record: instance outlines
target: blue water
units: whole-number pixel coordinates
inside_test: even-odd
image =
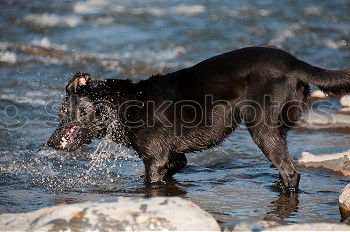
[[[61,203],[70,203],[104,199],[112,199],[116,196],[140,196],[173,195],[185,197],[195,202],[208,211],[221,223],[236,223],[242,220],[262,219],[268,216],[277,216],[290,223],[303,222],[337,222],[340,218],[338,210],[337,199],[342,188],[349,182],[348,178],[320,171],[302,170],[301,193],[292,198],[281,195],[272,189],[272,183],[277,180],[278,174],[253,143],[245,129],[241,127],[219,147],[187,156],[191,164],[163,189],[154,190],[145,188],[142,181],[143,165],[131,149],[127,149],[107,140],[99,141],[74,153],[59,152],[42,147],[54,129],[51,125],[57,114],[57,104],[63,97],[65,84],[76,71],[88,72],[97,77],[143,79],[152,74],[172,71],[189,66],[204,59],[223,52],[250,45],[269,45],[286,49],[309,63],[329,68],[340,68],[349,66],[350,54],[350,2],[345,0],[303,1],[240,1],[204,0],[200,1],[120,0],[58,1],[50,0],[20,1],[2,0],[0,11],[0,212],[23,212]],[[347,148],[350,135],[336,132],[313,131],[305,132],[295,131],[289,134],[289,148],[295,159],[302,151]],[[340,105],[334,99],[335,109]]]

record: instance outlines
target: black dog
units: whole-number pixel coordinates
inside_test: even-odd
[[[154,76],[134,84],[129,80],[120,80],[112,79],[100,81],[91,79],[89,74],[77,73],[66,87],[67,95],[60,110],[60,125],[48,141],[48,146],[69,151],[75,150],[85,143],[89,143],[94,137],[100,138],[109,135],[115,140],[134,148],[143,160],[145,167],[145,183],[156,183],[164,181],[186,166],[187,161],[184,153],[202,150],[218,144],[239,125],[241,121],[244,121],[253,139],[273,165],[278,168],[285,190],[294,191],[298,186],[300,175],[297,167],[288,152],[286,138],[287,132],[297,123],[308,100],[310,82],[324,91],[339,94],[350,92],[350,69],[331,71],[310,65],[279,49],[260,47],[247,47],[210,58],[192,67],[164,75]]]

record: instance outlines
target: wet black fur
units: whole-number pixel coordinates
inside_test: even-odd
[[[302,113],[302,109],[308,101],[309,93],[309,82],[327,92],[331,91],[338,94],[350,92],[350,70],[332,71],[314,67],[279,49],[260,47],[248,47],[219,55],[203,61],[192,67],[164,75],[158,75],[136,83],[126,80],[113,79],[102,81],[93,81],[79,91],[74,94],[89,96],[90,101],[106,100],[117,106],[125,107],[126,111],[120,111],[119,119],[123,124],[123,141],[128,145],[134,148],[144,162],[146,183],[160,182],[170,177],[187,164],[185,153],[202,150],[218,144],[224,140],[241,122],[245,123],[254,141],[273,165],[277,167],[280,173],[284,187],[291,190],[297,189],[300,176],[298,168],[289,154],[286,140],[287,132],[295,125]],[[173,103],[169,107],[164,106],[165,110],[154,111],[168,101]],[[139,121],[148,122],[157,115],[150,125],[138,125]],[[205,109],[202,116],[197,113],[200,108]],[[154,107],[146,107],[149,102],[155,102]],[[120,136],[115,135],[116,140],[120,141]],[[212,100],[205,102],[206,96]]]

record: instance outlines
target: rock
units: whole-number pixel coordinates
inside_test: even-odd
[[[227,222],[225,226],[223,226],[223,232],[240,231],[260,231],[275,227],[276,226],[280,226],[281,224],[275,221],[259,220],[255,222],[242,222],[238,224],[229,225]]]
[[[346,95],[345,95],[340,98],[340,105],[343,107],[350,107],[350,94]]]
[[[343,221],[350,217],[350,184],[348,184],[342,191],[339,197],[339,208],[341,216],[341,220]]]
[[[316,100],[323,99],[329,96],[326,95],[328,94],[326,94],[320,90],[315,90],[317,91],[313,91],[310,95],[310,99],[312,100]]]
[[[339,112],[335,113],[323,111],[319,111],[315,109],[311,110],[313,111],[308,111],[304,113],[302,119],[298,124],[298,125],[297,129],[318,130],[340,131],[349,132],[350,128],[350,117],[349,113],[345,112]]]
[[[0,231],[107,231],[134,231],[167,230],[196,231],[201,230],[220,231],[220,227],[214,218],[209,214],[193,203],[178,197],[158,197],[146,199],[142,198],[125,198],[119,197],[116,202],[89,202],[77,204],[65,205],[60,205],[47,208],[43,208],[32,212],[12,214],[4,214],[0,215]]]
[[[316,223],[302,224],[282,225],[275,222],[259,220],[260,221],[254,222],[250,222],[252,223],[245,222],[238,224],[232,228],[231,229],[227,228],[223,229],[224,232],[237,231],[253,232],[264,231],[350,231],[350,226],[345,224],[335,223]]]
[[[350,176],[350,150],[347,151],[338,153],[328,154],[318,155],[314,155],[308,152],[304,152],[301,154],[301,158],[299,160],[300,166],[307,168],[321,170],[334,172],[340,175],[345,176]]]
[[[340,112],[349,114],[350,112],[350,107],[344,107],[340,109]]]
[[[350,226],[345,224],[335,223],[310,223],[308,224],[301,224],[285,225],[273,227],[262,231],[350,231]]]

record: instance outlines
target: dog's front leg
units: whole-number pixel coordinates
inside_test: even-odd
[[[144,164],[145,168],[145,182],[148,186],[148,184],[160,183],[164,182],[165,176],[168,170],[168,158],[169,156],[165,155],[167,156],[158,156],[147,159],[143,159]]]

